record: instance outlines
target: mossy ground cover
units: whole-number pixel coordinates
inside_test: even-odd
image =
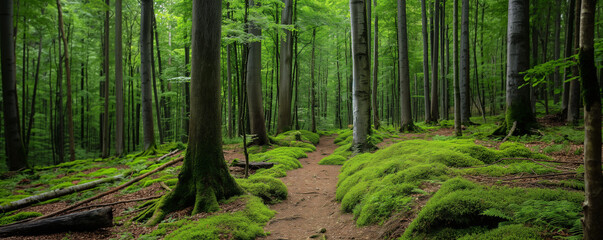
[[[580,215],[580,205],[583,199],[583,193],[563,190],[480,185],[461,178],[467,175],[490,177],[498,177],[525,174],[542,174],[559,172],[552,163],[516,159],[521,158],[551,160],[545,155],[533,152],[520,143],[507,142],[500,145],[499,149],[493,149],[478,145],[472,139],[410,140],[401,142],[373,153],[360,154],[345,161],[340,174],[336,196],[344,212],[352,212],[358,226],[383,223],[393,214],[412,210],[420,196],[431,197],[405,232],[402,239],[454,239],[458,238],[473,239],[539,239],[546,236],[542,233],[580,234],[576,222]],[[423,187],[434,183],[443,185],[434,195]],[[513,158],[509,160],[500,161],[504,158]],[[533,209],[542,209],[538,213]]]
[[[319,164],[324,165],[343,165],[344,163],[352,154],[351,148],[353,139],[353,131],[350,129],[345,129],[332,132],[339,135],[334,139],[334,143],[339,146],[334,151],[331,155],[325,157],[319,161]],[[384,126],[378,130],[372,129],[368,140],[371,145],[375,146],[379,143],[383,142],[385,138],[390,138],[397,137],[395,129],[391,126]]]

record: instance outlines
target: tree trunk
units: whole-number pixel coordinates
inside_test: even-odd
[[[104,35],[103,42],[104,40],[103,57],[104,58],[103,65],[103,70],[105,78],[103,88],[104,108],[104,112],[102,120],[102,131],[103,129],[102,138],[102,158],[106,158],[109,157],[109,101],[109,38],[109,8],[105,12],[104,31]],[[109,7],[109,0],[105,0],[105,4]]]
[[[461,99],[460,91],[459,74],[459,54],[458,31],[458,0],[454,0],[453,11],[453,77],[454,99],[454,125],[456,136],[462,136],[462,127]]]
[[[370,67],[368,37],[367,27],[366,4],[365,0],[350,0],[351,23],[352,29],[352,48],[353,70],[353,110],[354,114],[353,119],[353,142],[352,147],[354,152],[366,152],[373,148],[367,140],[370,133],[370,117],[371,113],[370,108]]]
[[[255,135],[254,143],[258,145],[265,145],[269,144],[264,117],[264,109],[262,97],[261,62],[261,42],[257,41],[249,44],[247,67],[247,93],[249,109],[249,117],[251,134]],[[253,21],[249,21],[249,33],[259,38],[262,35],[260,27]],[[249,0],[249,6],[254,6],[254,0]]]
[[[220,58],[222,11],[220,0],[193,0],[192,34],[191,101],[191,119],[189,144],[177,185],[174,190],[160,201],[153,216],[150,220],[149,224],[157,224],[167,213],[181,209],[188,206],[194,206],[192,214],[215,211],[219,209],[218,201],[243,193],[242,189],[238,186],[233,177],[229,174],[222,150],[220,99],[221,86],[220,75]]]
[[[434,29],[432,37],[432,70],[431,101],[430,110],[431,112],[429,122],[437,123],[439,116],[439,98],[438,87],[439,75],[438,77],[439,69],[438,63],[439,49],[439,27],[440,17],[439,10],[440,12],[439,0],[435,0],[434,5]]]
[[[410,82],[409,71],[408,37],[407,28],[406,0],[397,0],[397,6],[398,40],[398,64],[400,89],[401,119],[400,132],[416,131],[416,128],[413,122],[411,104]]]
[[[339,128],[340,129],[344,128],[343,127],[341,116],[341,103],[342,99],[341,94],[341,82],[340,61],[340,51],[339,44],[337,44],[336,49],[336,53],[337,81],[337,97],[335,102],[336,102],[335,122],[335,126]]]
[[[316,28],[313,28],[312,35],[312,47],[310,73],[311,75],[310,80],[311,78],[310,95],[310,105],[311,112],[310,110],[311,118],[311,131],[315,133],[316,133],[316,118],[315,120],[316,112],[316,104],[315,75],[315,44]]]
[[[122,63],[123,65],[122,40],[122,0],[116,0],[115,5],[115,52],[115,92],[116,98],[115,102],[116,106],[116,120],[115,124],[116,128],[116,138],[115,143],[116,149],[116,156],[121,156],[124,152],[124,111],[123,88],[123,70]]]
[[[293,44],[291,31],[285,29],[285,37],[281,39],[280,62],[280,73],[279,92],[278,99],[279,103],[278,108],[278,114],[277,133],[285,132],[291,129],[291,104],[292,94],[291,87],[292,79],[291,81],[292,71],[292,48]],[[292,22],[292,0],[284,0],[285,5],[282,11],[281,24],[286,25],[290,25]]]
[[[0,227],[0,236],[7,237],[17,235],[41,235],[69,231],[89,231],[101,228],[113,226],[113,216],[111,207],[106,207],[82,212],[72,213],[72,214],[34,221]]]
[[[375,129],[379,129],[380,125],[380,119],[378,113],[379,113],[378,102],[378,68],[379,64],[378,57],[379,59],[378,53],[379,43],[378,39],[379,31],[378,24],[379,22],[378,13],[376,10],[375,17],[374,39],[373,56],[373,69],[372,94],[372,100],[373,118],[373,124]],[[375,10],[377,7],[377,0],[374,0]],[[370,29],[370,22],[369,27]],[[370,7],[370,1],[369,4]]]
[[[165,93],[165,85],[163,81],[163,68],[160,49],[159,40],[159,34],[157,30],[157,26],[156,17],[153,11],[153,29],[154,33],[155,47],[157,55],[158,71],[159,84],[161,93]],[[169,122],[171,119],[169,108],[168,109],[166,98],[162,95],[159,99],[159,103],[163,110],[163,119],[166,119],[161,123],[158,122],[158,128],[160,131],[160,142],[164,143],[167,134],[170,132],[169,127]],[[161,119],[161,117],[159,114],[160,110],[157,110],[158,114],[158,118]],[[155,85],[155,77],[154,80],[154,85],[155,91],[157,91]]]
[[[38,54],[36,68],[34,84],[34,87],[32,97],[31,108],[28,125],[27,129],[27,133],[25,136],[25,145],[26,153],[29,153],[29,145],[31,137],[31,134],[34,122],[35,117],[35,105],[36,101],[37,91],[39,80],[39,74],[41,58],[42,48],[42,35],[41,33],[39,38],[38,45]]]
[[[469,34],[469,0],[462,0],[461,28],[461,39],[460,46],[461,50],[460,57],[460,77],[459,81],[460,85],[461,109],[461,120],[462,124],[471,124],[470,116],[471,118],[471,100],[470,77]]]
[[[141,46],[140,53],[141,65],[140,69],[141,83],[142,112],[143,134],[143,150],[146,151],[151,150],[155,148],[155,141],[153,120],[151,78],[152,72],[152,67],[151,63],[152,57],[152,51],[151,47],[152,43],[152,34],[151,29],[153,9],[153,0],[141,0],[141,22],[140,45]]]
[[[537,125],[530,105],[526,104],[530,101],[529,87],[519,87],[524,84],[524,73],[529,67],[529,0],[510,0],[508,9],[509,13],[508,30],[507,68],[506,113],[505,123],[501,127],[494,132],[498,135],[506,135],[516,121],[517,125],[513,135],[521,135],[530,133],[532,128]]]
[[[68,119],[67,120],[68,125],[69,143],[70,161],[74,161],[75,159],[74,133],[72,106],[71,79],[71,76],[69,60],[68,43],[63,26],[64,26],[62,14],[62,9],[59,0],[57,0],[58,15],[59,21],[59,28],[62,34],[62,39],[64,47],[65,69],[66,74],[67,96],[66,110]]]
[[[589,240],[600,239],[603,234],[603,228],[600,227],[603,223],[603,175],[601,171],[601,146],[602,142],[601,137],[601,98],[594,59],[594,32],[595,20],[596,0],[582,0],[581,8],[579,58],[580,75],[582,80],[582,86],[584,105],[585,138],[584,145],[584,160],[585,200],[583,204],[584,216],[583,221],[584,239]]]
[[[183,85],[184,96],[185,100],[185,105],[183,108],[183,134],[181,138],[181,139],[183,143],[187,143],[188,141],[189,128],[190,106],[190,81],[186,81]],[[190,55],[190,47],[189,43],[185,43],[184,50],[185,48],[185,77],[189,77],[190,75],[189,69]]]
[[[570,58],[573,54],[573,36],[574,32],[575,8],[576,0],[569,0],[568,9],[567,11],[568,13],[566,29],[564,58]],[[561,115],[563,119],[567,120],[570,90],[570,82],[567,80],[571,78],[571,72],[572,68],[565,68],[564,71],[563,89],[562,102],[562,110]]]
[[[568,113],[567,120],[569,124],[577,125],[580,115],[579,111],[580,105],[580,85],[579,79],[575,79],[570,82],[570,87],[568,107]],[[582,0],[576,0],[575,10],[574,17],[574,30],[573,49],[572,53],[575,54],[578,50],[580,42],[580,27],[581,23],[580,20]],[[579,71],[578,66],[572,67],[572,72],[573,76],[579,76]]]
[[[425,114],[425,121],[428,122],[431,120],[431,113],[430,108],[431,104],[430,101],[429,78],[429,39],[427,31],[428,25],[427,25],[426,0],[421,0],[422,24],[423,46],[423,66],[424,88],[424,92]]]
[[[560,57],[561,47],[560,49],[561,33],[561,0],[557,0],[555,10],[556,8],[555,18],[554,35],[554,60],[558,60]],[[553,86],[552,90],[554,102],[556,105],[560,99],[560,94],[556,93],[555,90],[560,88],[562,84],[560,75],[559,68],[556,68],[554,72],[553,79]]]
[[[3,117],[5,142],[7,161],[7,165],[10,171],[16,171],[24,168],[28,168],[26,152],[22,139],[19,121],[18,104],[16,84],[16,69],[13,30],[13,0],[6,0],[2,2],[0,9],[0,32],[3,37],[0,37],[2,76]]]

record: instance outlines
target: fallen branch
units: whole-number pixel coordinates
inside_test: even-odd
[[[504,143],[511,135],[512,137],[512,135],[515,130],[517,125],[517,121],[514,121],[512,126],[507,136],[503,139],[501,143]]]
[[[159,162],[163,160],[168,157],[170,157],[174,155],[180,151],[180,150],[177,149],[173,151],[166,154],[162,156],[156,160],[154,161]]]
[[[108,191],[99,194],[91,198],[86,199],[70,206],[46,215],[38,217],[32,220],[38,220],[46,218],[55,216],[59,214],[76,208],[84,204],[91,202],[100,198],[118,191],[127,187],[145,178],[166,168],[178,162],[183,160],[184,157],[180,157],[164,164],[157,168],[151,171],[137,177],[123,184]]]
[[[94,181],[65,188],[51,191],[32,196],[9,203],[5,205],[0,206],[0,212],[7,212],[15,210],[29,206],[33,204],[41,202],[59,197],[93,188],[101,184],[115,181],[124,177],[124,174],[119,175]]]
[[[113,226],[113,216],[111,207],[106,207],[87,211],[69,214],[67,215],[21,223],[8,225],[0,227],[0,236],[4,237],[18,235],[40,235],[44,234],[68,231],[79,231],[94,230],[100,228],[109,227]]]
[[[173,190],[163,182],[159,182],[160,186],[166,190],[171,192]]]
[[[268,162],[249,162],[248,164],[248,168],[251,169],[270,168],[274,166],[274,163]],[[246,168],[246,163],[244,162],[240,163],[236,163],[234,166]]]
[[[86,209],[93,208],[97,208],[110,206],[127,203],[133,202],[144,201],[154,199],[161,197],[161,195],[159,196],[154,196],[143,198],[134,199],[130,200],[125,200],[111,203],[101,204],[86,206],[74,209],[69,211],[70,212],[75,212]]]
[[[560,161],[548,160],[540,159],[522,158],[503,158],[500,160],[525,160],[538,161],[543,162],[558,163],[575,164],[579,165],[584,163],[582,162],[574,162]]]
[[[572,175],[577,173],[575,172],[565,172],[563,173],[550,174],[538,175],[525,176],[517,177],[513,178],[501,179],[501,181],[508,181],[522,179],[532,178],[549,177],[559,176],[568,175]]]

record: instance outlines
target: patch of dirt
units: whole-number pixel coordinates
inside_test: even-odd
[[[338,146],[333,143],[334,137],[321,137],[320,142],[315,152],[308,153],[308,158],[299,159],[304,167],[287,172],[287,177],[282,178],[283,182],[287,185],[289,193],[288,198],[282,202],[269,207],[277,212],[276,216],[266,225],[265,230],[272,233],[268,236],[260,239],[306,239],[319,233],[322,228],[326,229],[325,235],[330,239],[377,239],[379,235],[379,226],[356,227],[352,214],[341,212],[340,205],[335,199],[336,184],[341,166],[327,165],[318,165],[319,160],[333,152]]]

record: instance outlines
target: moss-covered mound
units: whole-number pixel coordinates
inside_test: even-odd
[[[277,144],[283,146],[291,146],[290,144],[295,141],[297,141],[311,143],[316,146],[319,143],[320,135],[306,130],[292,130],[280,134],[275,137],[271,137],[271,140]]]
[[[454,178],[445,182],[437,193],[433,196],[406,230],[403,239],[441,239],[445,238],[486,239],[540,239],[539,235],[534,233],[534,230],[523,226],[524,223],[545,230],[553,231],[577,229],[580,225],[580,214],[583,197],[582,193],[536,188],[485,187],[461,178]],[[518,226],[509,227],[508,224],[523,224]]]
[[[409,208],[413,203],[413,194],[425,194],[425,189],[421,189],[425,182],[443,182],[455,176],[466,174],[465,169],[477,169],[482,166],[496,162],[503,158],[521,157],[528,158],[548,158],[542,154],[533,153],[521,145],[512,143],[501,146],[501,150],[490,149],[476,144],[471,140],[430,141],[422,140],[410,140],[395,144],[387,148],[374,153],[360,154],[346,161],[341,170],[336,195],[336,199],[342,203],[342,211],[353,212],[358,225],[364,225],[381,222],[389,218],[391,214]],[[522,168],[518,168],[513,171],[532,173],[532,165],[526,165]],[[524,161],[517,161],[512,164],[529,164]],[[549,171],[555,171],[551,167]],[[510,164],[505,162],[499,164]],[[533,163],[539,167],[543,166]]]
[[[266,235],[262,227],[274,216],[275,212],[271,210],[263,204],[261,199],[247,195],[232,198],[223,203],[226,204],[236,201],[245,201],[245,207],[243,210],[230,213],[225,213],[213,215],[196,221],[192,221],[187,218],[173,222],[166,222],[159,224],[156,230],[149,234],[141,236],[138,239],[157,239],[165,237],[164,239],[176,239],[180,240],[195,239],[235,239],[250,240],[260,236]]]
[[[318,164],[325,165],[342,165],[352,154],[351,150],[353,138],[353,131],[350,129],[344,129],[337,132],[338,136],[334,139],[334,143],[339,146],[332,154],[320,160]],[[393,133],[396,131],[390,127],[388,128],[382,128],[379,130],[372,129],[372,133],[369,137],[368,141],[369,141],[371,145],[375,146],[386,138],[394,137]]]

